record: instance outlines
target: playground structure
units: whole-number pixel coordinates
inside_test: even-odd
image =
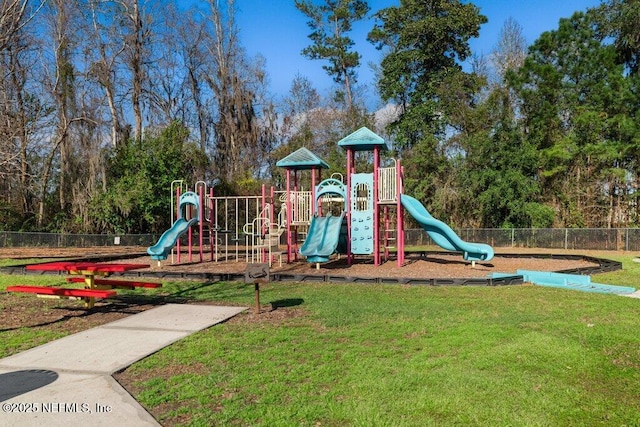
[[[388,149],[383,139],[368,129],[363,127],[339,141],[338,145],[346,151],[346,183],[338,173],[322,181],[322,169],[329,169],[327,164],[306,148],[301,148],[276,163],[286,170],[286,189],[279,191],[263,186],[261,196],[214,196],[213,189],[200,180],[191,191],[180,180],[172,184],[172,203],[177,207],[171,218],[172,225],[148,251],[151,258],[160,262],[170,256],[174,262],[173,248],[177,249],[177,263],[181,255],[181,237],[186,235],[189,262],[193,258],[194,234],[198,236],[199,260],[204,261],[204,245],[210,246],[211,261],[228,260],[272,263],[277,256],[280,261],[285,253],[287,263],[297,260],[299,254],[317,266],[328,261],[334,253],[345,254],[349,265],[356,256],[373,256],[374,264],[379,265],[395,250],[398,267],[404,264],[404,209],[426,231],[434,243],[447,250],[460,253],[463,259],[472,263],[491,260],[494,254],[492,246],[463,241],[449,226],[431,216],[426,208],[417,200],[403,193],[403,170],[400,160],[390,159],[390,166],[381,167],[381,152]],[[359,151],[373,156],[373,171],[356,172],[356,155]],[[299,174],[303,171],[311,171],[310,190],[301,189]]]
[[[210,260],[214,261],[234,259],[238,261],[242,257],[249,262],[259,262],[272,256],[271,250],[279,245],[279,239],[284,227],[284,218],[279,224],[274,205],[275,193],[272,187],[270,195],[266,195],[266,188],[263,184],[261,196],[214,196],[214,189],[202,181],[197,182],[192,191],[182,181],[173,181],[171,191],[172,195],[171,202],[176,208],[171,214],[171,227],[163,233],[155,245],[146,250],[153,260],[162,261],[171,256],[173,262],[181,263],[183,241],[186,240],[188,261],[192,262],[196,246],[200,262],[204,261],[205,248],[210,247]],[[279,216],[285,215],[283,210]]]

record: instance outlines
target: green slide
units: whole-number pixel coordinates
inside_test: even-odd
[[[153,260],[163,260],[167,259],[169,254],[180,236],[186,232],[191,226],[197,224],[198,222],[197,218],[186,220],[179,217],[169,229],[164,232],[156,244],[148,248],[147,252]]]
[[[307,237],[299,251],[301,255],[307,257],[307,262],[315,263],[328,262],[330,257],[338,248],[344,215],[344,211],[340,216],[314,216],[311,221]]]
[[[147,252],[153,260],[164,260],[168,258],[168,255],[176,244],[181,235],[188,231],[191,226],[198,224],[198,218],[200,215],[200,205],[199,196],[193,192],[187,192],[180,196],[179,209],[179,217],[168,230],[164,232],[156,244],[148,248]],[[187,206],[193,206],[198,213],[195,218],[185,219],[185,215],[187,211]]]
[[[486,244],[480,243],[472,243],[464,241],[446,224],[432,217],[424,206],[419,201],[412,197],[402,194],[401,197],[401,202],[404,207],[428,234],[431,239],[438,245],[444,249],[462,253],[465,260],[472,261],[488,261],[492,259],[494,255],[494,251],[492,247]]]

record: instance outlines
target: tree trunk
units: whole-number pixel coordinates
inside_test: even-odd
[[[28,137],[26,115],[26,111],[23,96],[24,81],[23,70],[19,63],[15,49],[11,48],[9,50],[11,64],[13,69],[11,76],[13,84],[16,98],[17,116],[17,123],[13,123],[18,127],[18,131],[8,133],[12,136],[17,135],[20,141],[20,163],[19,192],[22,212],[27,213],[31,211],[31,201],[29,188],[31,180],[29,169],[28,144]]]
[[[132,82],[132,104],[134,115],[135,126],[134,135],[136,139],[142,139],[142,118],[141,105],[142,83],[143,79],[142,72],[142,58],[143,36],[143,30],[138,1],[134,0],[133,4],[134,8],[133,14],[131,17],[133,34],[134,34],[131,60]]]

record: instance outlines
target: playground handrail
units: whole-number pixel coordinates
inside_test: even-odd
[[[268,227],[270,222],[269,216],[270,210],[270,205],[266,204],[264,208],[260,212],[257,217],[253,219],[250,223],[246,223],[243,227],[243,232],[248,235],[253,236],[257,236],[264,235],[265,231]]]
[[[251,237],[251,258],[252,262],[261,259],[261,252],[266,251],[267,258],[271,263],[271,258],[274,247],[279,246],[280,238],[286,228],[286,219],[280,223],[279,222],[282,218],[282,210],[278,216],[278,222],[272,221],[270,217],[271,213],[270,204],[266,204],[260,214],[249,223],[243,225],[243,231],[246,235]]]

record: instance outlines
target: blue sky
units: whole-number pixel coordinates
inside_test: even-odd
[[[297,74],[305,76],[311,80],[322,95],[326,95],[334,83],[322,68],[323,61],[305,59],[300,51],[310,43],[306,17],[295,8],[293,0],[235,0],[238,10],[236,16],[241,35],[242,43],[250,56],[260,54],[267,59],[267,69],[271,81],[270,88],[272,93],[277,96],[286,96],[293,80]],[[523,27],[523,34],[529,44],[535,41],[542,32],[556,29],[560,18],[569,17],[576,11],[582,11],[600,4],[600,0],[473,0],[489,21],[481,27],[479,38],[471,41],[472,50],[476,54],[490,54],[497,43],[500,31],[505,21],[511,16]],[[355,43],[355,49],[363,56],[358,74],[358,83],[370,86],[373,93],[373,74],[367,64],[372,61],[378,63],[380,59],[380,53],[365,39],[373,24],[372,19],[357,23],[351,36]],[[399,4],[399,0],[368,0],[372,13],[382,8]],[[376,100],[371,100],[368,107],[375,108]],[[316,4],[322,0],[315,0]]]

